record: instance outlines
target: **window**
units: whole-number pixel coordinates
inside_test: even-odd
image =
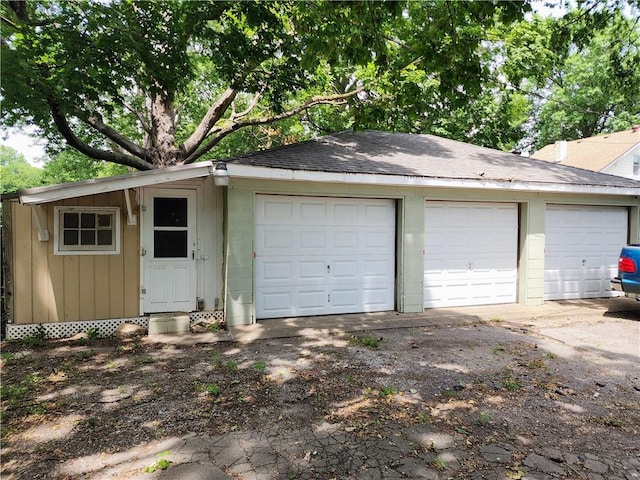
[[[633,159],[633,175],[636,176],[640,176],[640,153],[635,153]]]
[[[120,222],[119,207],[55,207],[54,253],[58,255],[119,254]]]

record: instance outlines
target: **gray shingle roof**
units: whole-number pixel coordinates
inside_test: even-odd
[[[613,187],[640,187],[640,182],[625,178],[547,162],[431,135],[425,135],[368,131],[355,133],[346,132],[229,159],[228,162],[252,166],[321,172],[373,174],[437,178],[442,179],[469,179],[513,182],[608,186]]]

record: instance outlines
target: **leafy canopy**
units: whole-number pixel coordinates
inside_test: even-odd
[[[3,125],[37,124],[53,147],[69,146],[91,158],[142,169],[191,163],[221,151],[236,152],[238,143],[222,141],[242,130],[251,145],[269,145],[274,136],[279,143],[321,132],[350,128],[420,131],[430,125],[451,128],[444,119],[454,111],[459,117],[472,98],[485,92],[482,86],[491,66],[484,62],[479,48],[493,24],[515,22],[529,8],[526,2],[370,1],[338,2],[254,1],[250,2],[184,1],[141,2],[130,0],[106,2],[84,0],[66,1],[2,2],[3,29],[2,54],[4,108],[1,119]]]

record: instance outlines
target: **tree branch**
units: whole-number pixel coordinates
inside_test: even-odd
[[[130,140],[112,128],[105,124],[99,116],[100,115],[89,115],[82,119],[86,122],[86,123],[119,146],[123,148],[123,149],[139,158],[144,158],[148,156],[146,150]]]
[[[364,91],[364,86],[360,86],[354,90],[346,93],[326,96],[319,96],[313,97],[297,107],[280,114],[241,121],[237,121],[230,124],[217,130],[216,135],[206,144],[185,159],[184,164],[192,163],[208,152],[223,139],[230,134],[242,128],[272,123],[281,120],[292,117],[314,106],[322,104],[337,105],[344,105],[348,99]]]
[[[84,154],[97,160],[102,160],[127,166],[140,170],[150,170],[154,168],[153,164],[142,159],[129,155],[120,154],[94,148],[85,143],[76,136],[71,129],[64,115],[60,112],[59,105],[54,101],[49,98],[48,102],[53,119],[56,126],[69,145]]]
[[[190,157],[202,143],[206,138],[215,124],[220,120],[239,92],[230,86],[209,109],[194,132],[179,148],[185,158]]]

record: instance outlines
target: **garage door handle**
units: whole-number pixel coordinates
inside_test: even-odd
[[[330,265],[327,265],[327,273],[330,273]]]

